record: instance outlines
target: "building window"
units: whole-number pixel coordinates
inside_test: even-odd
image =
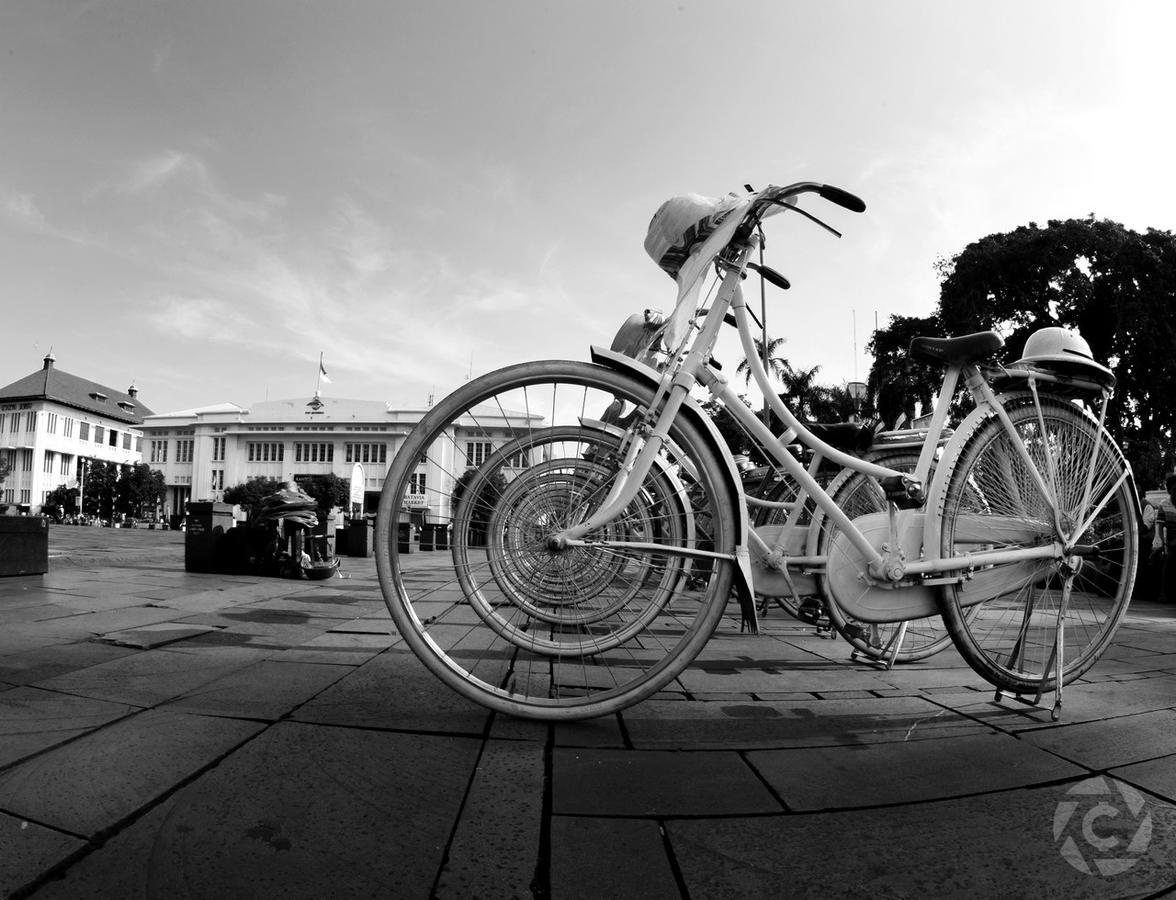
[[[79,425],[79,441],[88,441],[90,433],[90,426],[88,422],[81,422]]]
[[[118,432],[114,429],[110,429],[109,433],[109,437],[108,444],[112,447],[117,448],[118,444]]]
[[[57,413],[46,413],[46,431],[50,434],[55,434],[57,429],[58,417]]]
[[[347,443],[346,448],[346,463],[376,463],[383,464],[387,462],[387,443]]]
[[[25,448],[21,450],[21,470],[25,472],[31,472],[33,469],[33,450],[30,448]]]
[[[525,450],[519,450],[507,457],[504,464],[508,468],[527,468],[530,464],[529,451]]]
[[[93,431],[93,443],[100,444],[104,443],[105,433],[105,426],[95,425]]]
[[[46,451],[44,455],[43,471],[48,474],[52,474],[54,469],[54,457],[57,455],[52,451]]]
[[[467,467],[476,467],[481,465],[492,454],[493,446],[490,442],[472,441],[466,443],[466,463]]]
[[[25,426],[25,431],[31,433],[36,432],[37,414],[34,410],[26,413]]]
[[[247,446],[248,462],[284,462],[284,444],[276,442],[249,442]]]
[[[226,449],[226,437],[213,438],[212,445],[212,461],[224,461]]]
[[[63,421],[63,436],[67,438],[73,438],[75,420],[69,417],[65,417]]]
[[[426,473],[413,473],[410,477],[410,494],[422,495],[426,493]]]
[[[310,462],[333,462],[333,444],[324,442],[314,443],[304,443],[300,442],[294,444],[295,454],[295,462],[305,463]]]
[[[129,433],[124,433],[123,438],[123,449],[128,451],[131,449],[132,441],[132,435]]]
[[[155,463],[167,464],[168,440],[152,440],[150,443],[150,462]]]
[[[73,469],[73,457],[63,453],[60,456],[60,465],[59,474],[64,475],[69,475]]]
[[[177,440],[175,463],[191,463],[193,459],[193,447],[194,441],[190,439],[186,440]]]
[[[211,475],[211,490],[216,491],[223,490],[224,480],[224,469],[213,469]]]
[[[10,432],[15,433],[19,431],[20,415],[19,413],[13,413],[11,417],[10,426]]]

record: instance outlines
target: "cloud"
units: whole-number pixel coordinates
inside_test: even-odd
[[[6,217],[11,220],[31,226],[35,226],[39,229],[45,225],[45,217],[30,194],[26,193],[8,193],[0,197],[0,206]]]

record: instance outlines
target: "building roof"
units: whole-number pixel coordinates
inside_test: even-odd
[[[193,418],[204,415],[238,414],[247,413],[247,409],[228,400],[220,403],[186,410],[173,411],[164,413],[151,414],[147,417],[157,420],[171,418]]]
[[[144,417],[153,414],[138,398],[137,394],[120,391],[55,368],[53,356],[46,356],[43,368],[0,389],[0,401],[26,401],[43,400],[56,402],[69,407],[132,425],[141,425]]]
[[[254,404],[248,410],[249,422],[260,422],[288,423],[301,420],[310,423],[341,423],[382,421],[388,419],[389,405],[385,402],[326,397],[319,395],[309,399],[295,399],[266,401]]]

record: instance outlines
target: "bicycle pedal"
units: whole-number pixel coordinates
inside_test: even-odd
[[[823,608],[819,603],[813,602],[803,602],[797,610],[797,617],[801,620],[805,622],[819,627],[823,612]]]
[[[926,494],[921,482],[908,476],[902,474],[879,479],[888,500],[899,509],[919,509],[926,503]]]

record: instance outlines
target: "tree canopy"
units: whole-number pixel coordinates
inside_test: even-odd
[[[1176,319],[1169,308],[1176,293],[1176,236],[1150,228],[1142,234],[1093,215],[1084,219],[1052,220],[1043,228],[1033,223],[977,240],[938,267],[942,281],[938,307],[927,319],[892,317],[890,326],[876,333],[872,345],[875,360],[870,378],[871,392],[887,410],[902,402],[895,398],[907,393],[920,395],[941,376],[905,359],[902,349],[916,333],[959,335],[992,328],[1005,339],[1004,362],[1017,360],[1028,337],[1040,327],[1059,326],[1077,329],[1090,345],[1094,357],[1110,366],[1117,377],[1116,392],[1108,410],[1107,427],[1124,447],[1141,483],[1152,486],[1174,463],[1172,442],[1176,419],[1176,366],[1169,365],[1176,354]]]

